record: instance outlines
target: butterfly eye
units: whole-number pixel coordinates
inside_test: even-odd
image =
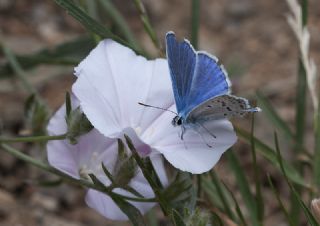
[[[172,125],[175,126],[180,126],[182,123],[182,118],[178,116],[175,116],[172,121]]]

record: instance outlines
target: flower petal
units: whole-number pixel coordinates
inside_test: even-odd
[[[202,128],[188,128],[182,141],[180,137],[181,131],[181,127],[174,127],[171,125],[172,115],[168,113],[165,113],[155,121],[141,136],[142,141],[147,144],[164,155],[167,160],[175,167],[183,171],[187,171],[191,173],[198,174],[208,171],[215,165],[225,151],[235,143],[237,138],[231,123],[227,119],[219,120],[214,120],[205,124],[206,130]],[[216,135],[215,139],[211,134]]]
[[[81,62],[79,66],[75,69],[78,78],[73,87],[73,91],[80,101],[81,106],[90,121],[100,132],[109,137],[120,137],[123,130],[129,127],[142,132],[149,124],[162,114],[162,111],[141,106],[137,102],[141,102],[165,108],[169,107],[173,103],[173,99],[167,62],[163,59],[149,61],[142,57],[137,55],[131,50],[111,40],[104,40],[94,49],[86,59]]]
[[[115,220],[128,220],[127,216],[123,213],[110,197],[98,191],[91,189],[89,189],[85,199],[88,206],[89,206],[97,211],[102,215],[110,219]],[[154,198],[154,193],[140,170],[139,170],[138,174],[133,178],[129,184],[129,186],[133,188],[141,194],[146,198]],[[163,161],[160,155],[157,155],[150,158],[158,175],[160,180],[164,186],[168,186],[168,180],[164,170]],[[156,204],[154,203],[142,202],[138,202],[128,201],[133,205],[143,214],[147,212],[151,208]],[[116,193],[130,197],[136,197],[128,192],[122,189],[117,188],[117,189],[112,190]]]

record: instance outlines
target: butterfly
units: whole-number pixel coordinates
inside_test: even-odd
[[[181,140],[187,128],[194,128],[201,127],[205,129],[210,133],[204,126],[204,122],[237,116],[243,116],[249,112],[257,112],[261,109],[257,107],[251,107],[247,99],[231,95],[231,83],[223,66],[218,64],[218,58],[203,51],[195,51],[193,47],[188,40],[185,39],[179,43],[176,38],[173,32],[166,33],[166,51],[175,101],[177,110],[177,114],[172,121],[172,126],[182,126]],[[210,134],[214,137],[216,135]]]

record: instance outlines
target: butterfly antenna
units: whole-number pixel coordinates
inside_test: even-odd
[[[138,103],[138,104],[143,106],[148,107],[159,109],[161,110],[170,112],[176,115],[179,115],[175,112],[164,108],[159,107],[146,104],[139,102]]]

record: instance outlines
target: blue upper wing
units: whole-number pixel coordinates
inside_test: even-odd
[[[227,75],[224,69],[217,63],[217,59],[204,52],[196,52],[191,45],[188,40],[177,42],[174,32],[168,32],[166,36],[166,45],[167,57],[169,66],[173,89],[177,110],[179,115],[185,118],[195,107],[209,99],[216,96],[227,94],[230,92],[230,83]]]
[[[187,96],[186,108],[183,110],[186,115],[194,108],[205,101],[213,97],[222,95],[230,93],[230,82],[226,73],[222,66],[218,65],[216,58],[206,53],[202,52],[198,52],[196,58],[196,65],[191,85],[188,97]]]
[[[179,113],[185,110],[187,106],[188,98],[190,91],[192,80],[194,74],[196,63],[196,53],[190,44],[187,40],[180,42],[177,41],[173,32],[168,32],[166,36],[166,49],[171,78],[175,100],[178,113]]]

